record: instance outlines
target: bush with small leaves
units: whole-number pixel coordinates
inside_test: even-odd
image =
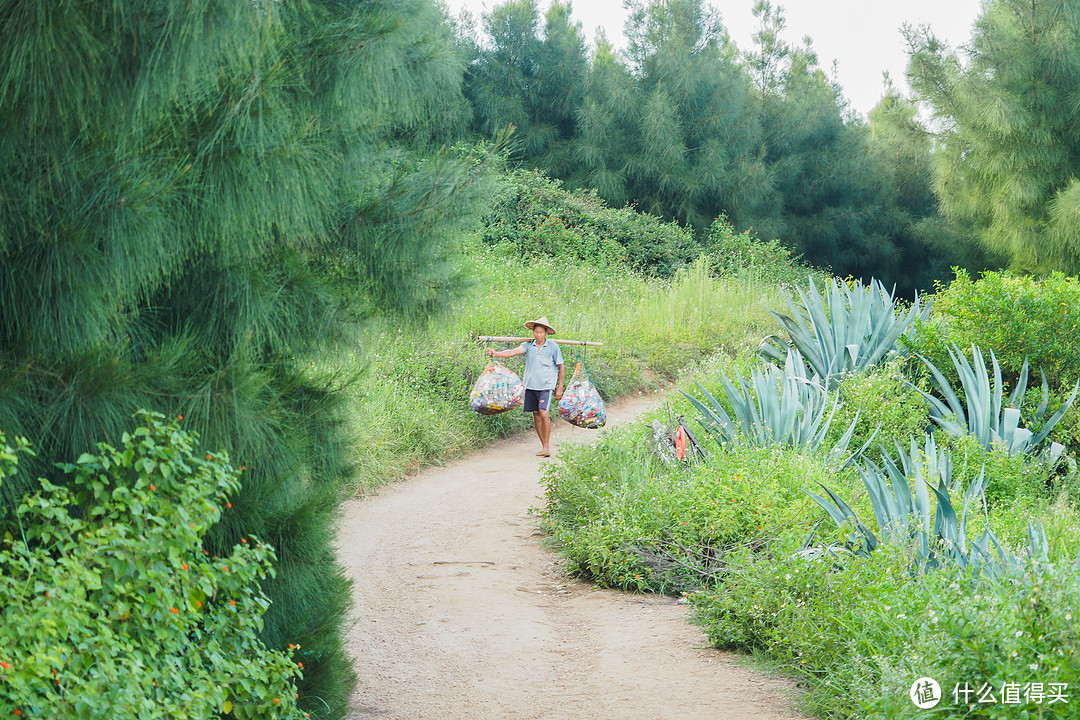
[[[225,456],[195,451],[191,435],[159,415],[143,412],[141,427],[124,435],[121,449],[99,443],[97,454],[85,453],[64,469],[72,478],[67,488],[40,479],[41,490],[23,497],[17,506],[18,533],[0,539],[0,615],[0,707],[23,717],[139,719],[156,718],[299,718],[295,681],[303,671],[288,653],[268,650],[259,637],[268,602],[258,581],[273,574],[274,549],[254,538],[243,538],[227,557],[210,556],[201,541],[240,487],[239,474]],[[24,439],[9,447],[0,432],[0,481],[15,473],[19,455],[30,451]]]

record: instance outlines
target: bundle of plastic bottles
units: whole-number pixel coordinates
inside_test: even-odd
[[[581,366],[579,362],[570,383],[564,392],[558,407],[559,415],[565,420],[576,426],[588,429],[597,429],[603,427],[606,422],[606,411],[604,403],[599,393],[586,375],[584,379],[577,379]]]
[[[519,376],[508,368],[491,360],[487,365],[470,393],[470,402],[472,409],[483,415],[491,415],[520,407],[524,399],[524,386]]]

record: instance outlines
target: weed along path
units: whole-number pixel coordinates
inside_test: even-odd
[[[542,547],[536,519],[528,510],[542,504],[536,434],[523,433],[459,460],[347,503],[338,529],[338,554],[354,584],[354,609],[347,641],[359,679],[349,718],[392,720],[657,720],[791,719],[801,717],[791,709],[793,683],[745,668],[729,654],[708,648],[702,632],[688,622],[689,610],[671,598],[598,590],[567,577],[559,558]],[[590,441],[597,432],[581,430],[559,420],[553,429],[553,444]],[[644,400],[631,400],[609,407],[609,423],[625,422],[647,407]]]

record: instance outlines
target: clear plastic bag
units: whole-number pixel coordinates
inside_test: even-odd
[[[494,361],[490,361],[475,384],[470,394],[470,402],[472,409],[483,415],[491,415],[521,407],[524,399],[524,386],[519,376],[508,368]]]
[[[586,371],[586,377],[582,379],[577,379],[582,366],[578,362],[573,376],[559,403],[558,410],[560,417],[576,426],[588,429],[597,429],[603,427],[606,422],[606,411],[604,403],[599,393],[589,379]]]

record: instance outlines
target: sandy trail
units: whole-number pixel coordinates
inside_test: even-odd
[[[528,510],[542,504],[536,434],[522,433],[444,467],[436,468],[346,504],[340,525],[338,554],[354,584],[354,610],[347,644],[360,679],[348,718],[479,720],[498,719],[701,720],[755,718],[774,720],[801,718],[792,708],[793,683],[755,672],[736,663],[730,654],[708,648],[700,630],[687,622],[689,610],[671,598],[598,590],[567,577],[558,557],[542,547],[536,519]],[[588,442],[597,435],[555,420],[552,449],[565,442]],[[631,400],[609,407],[609,425],[632,419],[648,405],[644,400]]]

